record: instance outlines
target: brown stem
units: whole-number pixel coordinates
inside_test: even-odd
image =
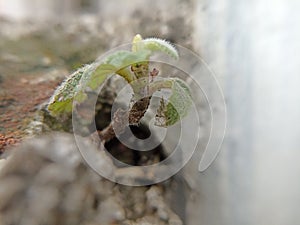
[[[137,125],[147,110],[150,102],[151,96],[150,96],[143,98],[136,102],[128,113],[127,111],[120,109],[117,110],[114,114],[113,120],[111,122],[106,128],[100,131],[97,131],[100,138],[103,143],[107,142],[113,138],[115,137],[115,131],[120,134],[120,133],[124,132],[125,127],[128,125]]]
[[[142,98],[136,102],[135,103],[130,110],[129,113],[125,110],[119,109],[114,113],[114,116],[110,124],[104,129],[100,131],[97,131],[102,143],[108,142],[110,140],[116,136],[115,131],[119,134],[120,134],[125,131],[124,130],[127,125],[137,125],[140,121],[146,112],[149,106],[152,94],[151,95],[146,97]],[[144,76],[145,71],[149,71],[148,64],[142,64],[140,65],[136,65],[131,67],[132,71],[134,72],[137,77]],[[155,67],[152,71],[150,71],[151,82],[153,82],[153,78],[157,76],[159,72]],[[142,72],[142,74],[138,74],[138,72]],[[149,83],[147,87],[149,88]]]

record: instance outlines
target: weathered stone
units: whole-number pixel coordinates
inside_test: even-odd
[[[88,167],[81,156],[78,150],[73,136],[65,133],[54,133],[44,136],[29,140],[23,143],[16,149],[12,150],[0,172],[0,180],[1,184],[0,191],[0,211],[1,225],[18,224],[32,225],[49,224],[110,224],[114,221],[115,224],[126,224],[125,220],[130,224],[135,224],[134,221],[141,221],[136,224],[146,224],[147,220],[149,224],[175,224],[169,222],[176,220],[177,216],[166,203],[164,189],[161,185],[152,185],[152,187],[132,187],[115,184],[102,178]],[[99,161],[98,164],[105,164],[114,173],[115,169],[113,164],[106,160]],[[86,148],[91,148],[94,146],[85,141]]]

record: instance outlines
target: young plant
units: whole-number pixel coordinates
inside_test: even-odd
[[[104,83],[107,78],[111,75],[118,75],[124,78],[130,85],[133,91],[132,106],[128,113],[117,109],[110,125],[102,131],[98,132],[102,141],[108,141],[115,135],[112,126],[114,122],[114,127],[118,127],[120,133],[127,124],[134,125],[138,124],[142,117],[143,117],[149,106],[152,95],[157,91],[164,89],[170,89],[171,95],[165,101],[162,97],[155,120],[155,125],[163,127],[166,127],[174,124],[187,114],[192,102],[190,90],[186,83],[182,80],[177,78],[172,78],[156,79],[159,72],[156,68],[150,69],[149,61],[151,56],[156,52],[161,52],[166,54],[175,59],[179,58],[177,50],[167,41],[156,38],[150,38],[144,39],[138,34],[133,39],[131,51],[121,50],[110,55],[102,62],[98,62],[82,67],[74,73],[61,84],[55,92],[48,105],[47,108],[51,115],[55,117],[64,117],[71,114],[74,100],[79,104],[85,101],[87,97],[87,90],[95,90]]]

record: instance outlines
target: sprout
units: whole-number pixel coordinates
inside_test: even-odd
[[[169,89],[171,93],[168,99],[162,99],[157,112],[155,125],[165,127],[169,126],[174,124],[187,114],[192,102],[190,90],[188,86],[183,80],[176,78],[155,79],[159,72],[155,68],[151,70],[149,68],[150,57],[156,52],[164,53],[175,59],[179,59],[179,55],[175,47],[167,41],[157,38],[148,38],[144,39],[138,34],[133,39],[131,51],[121,50],[110,55],[101,63],[97,62],[83,67],[78,70],[71,75],[58,87],[50,101],[47,108],[51,115],[55,117],[65,116],[67,114],[71,114],[74,100],[80,103],[86,100],[87,97],[86,90],[95,90],[100,86],[112,75],[117,75],[122,77],[131,85],[133,92],[133,105],[132,110],[125,115],[129,117],[129,123],[136,124],[144,115],[149,106],[151,97],[155,92],[164,89]]]

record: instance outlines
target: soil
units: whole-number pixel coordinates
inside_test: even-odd
[[[59,79],[50,81],[46,80],[34,84],[29,81],[36,80],[37,75],[25,76],[27,78],[22,78],[21,79],[22,75],[19,76],[13,76],[9,78],[3,79],[0,85],[0,116],[0,152],[2,153],[7,148],[18,143],[25,137],[28,135],[26,131],[27,125],[34,117],[39,105],[47,100],[52,95],[54,90],[60,81]]]

